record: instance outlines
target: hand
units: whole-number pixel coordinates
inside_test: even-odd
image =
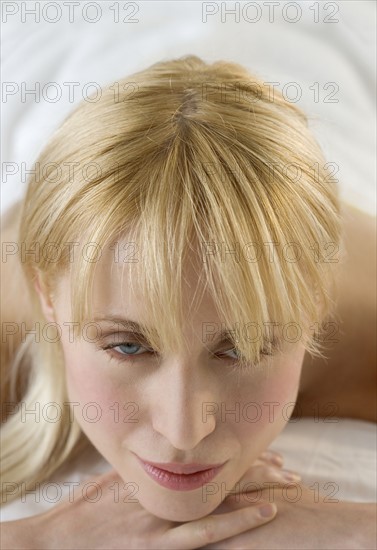
[[[236,485],[232,494],[241,494],[245,492],[251,492],[255,489],[264,488],[263,483],[274,482],[284,485],[288,482],[296,482],[301,481],[301,476],[296,472],[289,470],[282,469],[283,461],[283,457],[277,452],[270,450],[266,450],[259,456],[241,479]]]
[[[86,500],[79,486],[75,487],[71,501],[66,500],[42,514],[21,520],[3,523],[2,541],[4,550],[13,548],[46,549],[153,549],[174,549],[189,550],[236,536],[243,532],[265,524],[274,518],[275,508],[271,517],[260,517],[259,512],[260,507],[269,502],[260,500],[254,505],[226,511],[220,515],[217,508],[215,513],[191,522],[178,523],[156,517],[143,508],[138,502],[130,502],[129,491],[125,500],[122,494],[123,481],[115,470],[111,471],[82,482],[81,486],[91,481],[96,483],[92,488],[86,491]],[[248,472],[252,475],[254,480],[269,479],[275,482],[281,469],[282,460],[274,465],[273,460],[280,456],[275,453],[267,451],[258,458]],[[109,488],[116,482],[120,488],[118,502],[114,497],[114,491]],[[98,485],[101,489],[101,498],[94,503]],[[20,532],[25,533],[21,541]]]
[[[213,543],[205,546],[200,550],[255,549],[277,549],[309,549],[313,550],[326,549],[376,549],[376,504],[348,502],[338,500],[332,496],[316,493],[314,487],[310,488],[298,483],[287,484],[286,487],[268,485],[262,483],[259,490],[231,495],[225,499],[219,508],[222,512],[241,509],[251,505],[255,506],[260,500],[274,502],[277,506],[278,510],[274,520],[255,529],[249,530],[218,543]],[[247,477],[243,480],[247,483]]]

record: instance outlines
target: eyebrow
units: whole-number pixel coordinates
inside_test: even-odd
[[[110,314],[105,317],[98,316],[93,318],[93,322],[111,322],[109,323],[120,325],[122,328],[132,330],[130,331],[137,332],[143,334],[145,331],[145,326],[135,321]]]
[[[110,323],[120,326],[124,329],[139,335],[145,337],[146,331],[145,325],[136,322],[117,315],[106,315],[106,317],[94,317],[93,321],[97,322]],[[220,344],[224,342],[232,341],[232,335],[231,331],[227,330],[223,330],[215,338],[211,338],[208,343],[213,344]],[[212,334],[208,336],[215,336]],[[155,331],[156,335],[158,333]]]
[[[118,331],[121,329],[125,331],[128,331],[138,337],[148,341],[147,334],[146,326],[133,320],[121,317],[121,316],[109,314],[105,316],[97,316],[93,318],[93,322],[104,323],[116,327]],[[158,334],[156,330],[152,330],[152,335],[158,339]]]
[[[115,324],[138,335],[145,336],[146,332],[146,326],[130,319],[125,318],[115,315],[109,314],[105,316],[98,316],[93,318],[93,322],[105,322]],[[209,339],[208,343],[218,345],[227,342],[233,342],[232,331],[227,330],[223,330],[213,339],[214,334],[209,334],[210,339]]]

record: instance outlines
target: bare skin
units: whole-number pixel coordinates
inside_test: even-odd
[[[161,519],[151,514],[138,503],[126,502],[120,490],[120,501],[114,504],[113,491],[108,488],[117,483],[122,487],[123,481],[115,470],[91,479],[101,488],[103,498],[94,503],[83,500],[78,487],[73,503],[63,502],[44,513],[33,517],[2,524],[2,549],[9,550],[18,549],[29,550],[118,549],[172,549],[230,550],[235,548],[256,549],[341,549],[368,549],[375,548],[376,529],[374,519],[376,513],[374,504],[343,502],[332,499],[327,501],[311,489],[297,482],[290,482],[282,477],[280,468],[271,461],[273,453],[269,457],[261,456],[240,481],[240,486],[243,490],[228,496],[212,514],[195,521],[181,523]],[[262,518],[257,514],[261,504],[274,501],[279,511],[269,518]],[[252,491],[246,489],[251,481],[259,489]]]
[[[328,416],[344,417],[377,422],[376,359],[376,219],[352,207],[344,204],[343,215],[347,257],[340,272],[336,314],[339,319],[339,329],[333,337],[339,341],[326,346],[327,360],[312,358],[307,354],[304,359],[297,402],[293,416]]]
[[[114,469],[104,474],[89,479],[97,485],[83,498],[81,488],[84,482],[73,491],[71,502],[67,499],[44,513],[28,518],[2,524],[1,547],[5,550],[19,549],[28,550],[37,550],[110,549],[154,549],[158,548],[190,550],[231,538],[272,520],[276,514],[276,507],[271,516],[260,517],[259,511],[263,504],[269,506],[269,498],[259,498],[246,506],[217,508],[216,512],[198,520],[189,522],[174,522],[156,517],[141,506],[137,499],[131,499],[128,491],[124,491],[124,481]],[[281,468],[282,460],[275,462],[280,455],[268,450],[257,459],[245,478],[261,486],[263,482],[268,481],[282,487],[288,483]],[[95,502],[87,501],[96,495],[97,487],[101,488],[101,498]],[[114,500],[114,484],[119,488],[119,500]]]
[[[140,513],[145,514],[144,521],[149,522],[154,534],[154,539],[145,538],[145,529],[140,533],[133,531],[135,538],[132,547],[143,548],[161,547],[200,548],[222,548],[244,547],[271,548],[292,548],[292,533],[296,534],[294,541],[301,548],[332,548],[349,547],[370,548],[370,541],[374,540],[373,524],[374,504],[338,503],[330,508],[322,502],[314,502],[310,490],[302,486],[302,498],[297,502],[288,502],[277,491],[273,500],[278,505],[279,517],[271,523],[270,528],[252,529],[262,523],[254,516],[247,526],[241,515],[221,518],[222,525],[215,523],[216,515],[235,510],[246,512],[245,508],[254,508],[250,500],[245,498],[239,502],[226,498],[211,516],[177,526],[148,514],[145,510],[133,508],[127,519],[131,528],[136,527],[132,517],[140,519]],[[372,409],[374,394],[365,411],[365,399],[352,399],[358,390],[362,396],[369,386],[373,371],[372,365],[374,338],[353,338],[354,347],[352,352],[339,353],[340,343],[334,349],[338,363],[333,362],[334,369],[315,368],[306,361],[301,379],[298,405],[302,407],[300,414],[311,417],[313,402],[321,395],[322,404],[326,404],[323,388],[335,389],[338,385],[340,377],[346,383],[335,393],[330,391],[328,401],[336,402],[338,407],[337,416],[371,419],[365,417]],[[358,232],[360,242],[351,243],[348,248],[350,265],[352,256],[356,262],[363,241],[366,245],[360,261],[364,261],[363,269],[348,267],[342,275],[337,313],[346,319],[343,328],[345,345],[349,345],[354,330],[364,334],[364,327],[352,320],[356,315],[356,310],[362,306],[365,313],[364,319],[373,320],[373,292],[368,283],[374,279],[370,267],[373,256],[369,246],[374,236],[371,220],[348,208],[348,235],[352,236],[354,231]],[[28,521],[29,532],[37,537],[41,526],[55,525],[55,529],[62,528],[72,536],[71,542],[67,539],[68,548],[88,546],[77,546],[78,537],[82,536],[82,530],[75,528],[75,517],[85,517],[86,501],[79,500],[75,507],[61,505],[48,512]],[[22,303],[22,319],[20,317],[18,304],[13,300],[16,295],[20,296],[20,285],[16,278],[18,268],[10,263],[2,264],[4,281],[7,277],[15,282],[17,293],[10,293],[2,320],[32,320],[27,304]],[[126,536],[124,512],[101,499],[97,517],[107,513],[112,526],[111,534],[116,535],[113,526],[118,528],[117,536]],[[108,527],[96,523],[81,540],[86,545],[88,536],[97,533],[90,547],[102,548],[101,536],[108,536]],[[7,524],[5,548],[31,548],[30,539],[22,541],[12,538],[11,524]],[[49,530],[49,541],[40,541],[38,548],[62,548],[62,538],[57,531]],[[321,526],[327,522],[322,531],[322,539],[318,540],[318,527],[312,519],[319,514]],[[9,225],[2,240],[10,242],[17,240]],[[354,369],[361,356],[364,349],[367,359],[359,369]],[[254,463],[248,477],[254,481],[258,478]],[[261,481],[271,479],[271,472],[260,472]],[[348,402],[353,400],[356,417],[351,415]],[[112,547],[125,547],[124,542],[119,546],[119,539],[114,539]],[[302,528],[297,528],[297,514],[300,514]],[[357,294],[357,286],[362,287],[362,299]],[[366,278],[362,285],[358,285],[362,274]],[[93,514],[88,514],[87,521],[93,520]],[[348,367],[342,357],[349,357]],[[199,527],[203,519],[207,528]],[[263,501],[267,500],[267,494],[263,492]],[[304,406],[309,414],[303,413]],[[117,512],[119,521],[114,520]],[[215,543],[222,540],[220,547]],[[345,525],[350,527],[348,534]],[[106,537],[106,548],[109,541]],[[347,372],[353,377],[346,376]]]

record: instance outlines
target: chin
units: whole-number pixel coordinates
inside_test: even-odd
[[[165,520],[177,522],[184,522],[196,520],[206,516],[211,513],[219,506],[220,502],[215,501],[203,503],[201,499],[201,494],[197,494],[197,499],[193,498],[185,503],[182,498],[177,498],[178,494],[174,491],[170,491],[172,492],[163,499],[160,497],[148,497],[144,499],[140,494],[138,498],[140,505],[153,515]]]

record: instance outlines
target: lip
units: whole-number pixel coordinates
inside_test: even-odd
[[[178,463],[162,463],[148,462],[135,455],[145,472],[155,481],[163,487],[179,491],[192,490],[196,489],[209,482],[217,475],[226,463],[218,464],[206,464],[192,463],[188,464]]]
[[[191,474],[207,470],[218,468],[225,463],[210,464],[194,463],[181,463],[177,462],[163,463],[159,463],[145,460],[135,455],[140,460],[144,463],[153,466],[157,468],[171,473],[180,474]]]

